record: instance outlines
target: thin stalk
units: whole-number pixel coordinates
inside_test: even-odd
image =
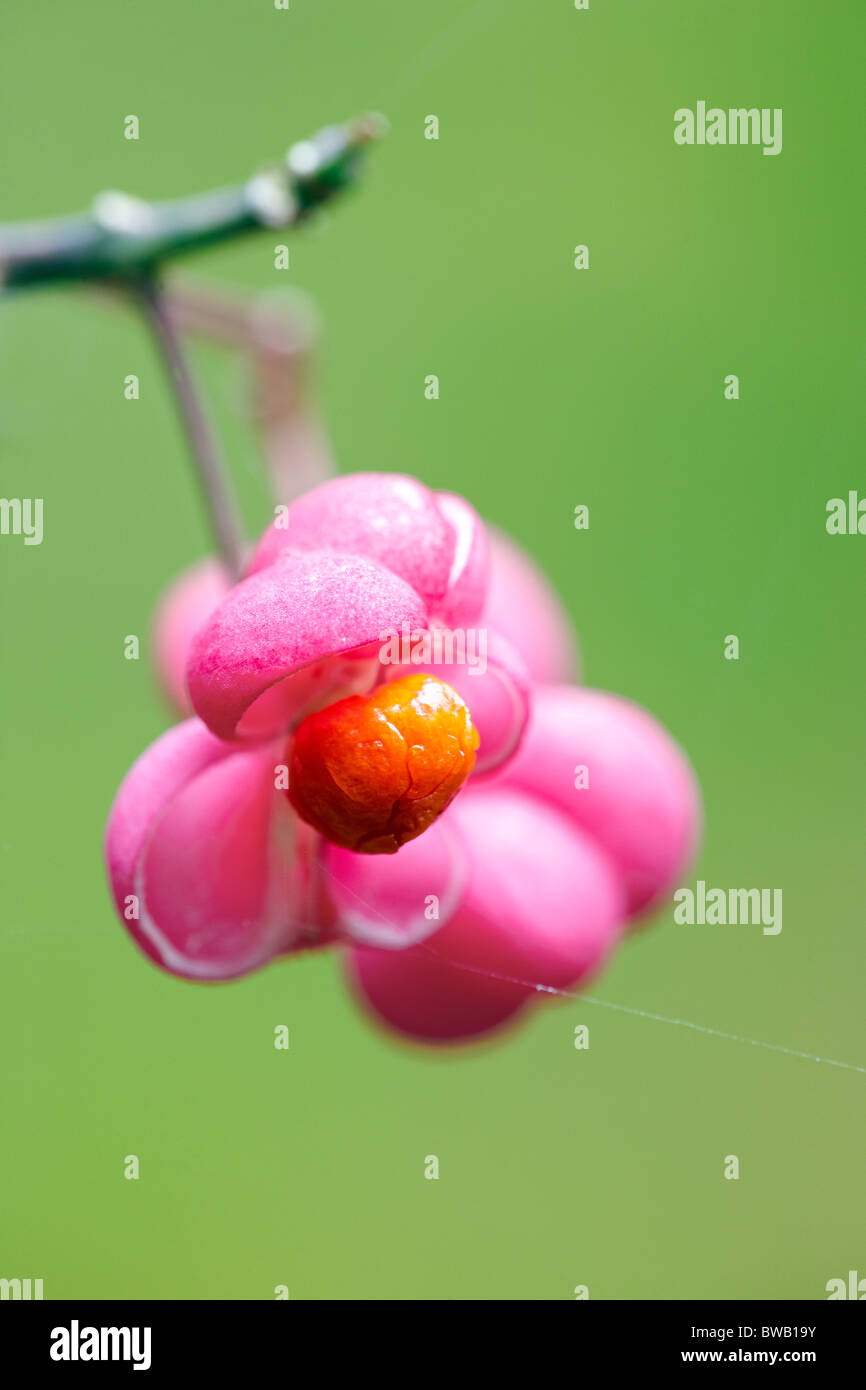
[[[197,386],[159,284],[151,276],[130,282],[130,287],[150,327],[164,366],[187,441],[219,554],[232,580],[240,578],[244,564],[245,538],[235,497]]]

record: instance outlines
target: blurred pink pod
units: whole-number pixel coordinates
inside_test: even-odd
[[[577,643],[572,625],[555,592],[530,558],[512,539],[499,530],[488,526],[490,570],[482,620],[509,642],[520,654],[533,682],[554,683],[577,680],[580,676]]]
[[[532,710],[522,747],[500,775],[503,784],[531,792],[562,811],[605,850],[621,873],[630,915],[647,911],[672,888],[696,851],[702,820],[699,789],[688,759],[668,733],[645,711],[625,698],[585,687],[543,686],[534,689]]]
[[[533,798],[514,791],[469,787],[449,813],[462,840],[468,863],[464,889],[448,920],[423,944],[395,951],[353,946],[348,953],[347,968],[359,999],[392,1028],[421,1041],[466,1040],[498,1027],[539,995],[539,989],[568,989],[598,971],[622,931],[624,901],[616,870],[593,842],[556,811]],[[414,887],[415,897],[426,884],[418,877]]]
[[[160,687],[168,703],[177,714],[185,716],[193,712],[186,683],[186,668],[192,640],[202,625],[229,591],[231,582],[224,566],[215,558],[209,557],[187,568],[164,590],[156,605],[151,628],[154,665]]]

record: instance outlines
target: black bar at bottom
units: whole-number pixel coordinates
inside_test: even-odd
[[[0,1366],[16,1365],[19,1379],[33,1370],[60,1379],[73,1375],[99,1376],[100,1371],[155,1377],[179,1371],[255,1374],[272,1369],[292,1378],[313,1362],[332,1376],[342,1354],[348,1364],[365,1375],[403,1366],[403,1376],[429,1380],[438,1360],[447,1378],[464,1358],[451,1341],[461,1322],[460,1304],[450,1303],[447,1323],[402,1304],[398,1322],[370,1321],[370,1305],[364,1305],[359,1339],[349,1335],[356,1305],[285,1302],[133,1302],[5,1301],[0,1309]],[[533,1302],[534,1313],[509,1317],[504,1337],[495,1303],[469,1302],[463,1347],[474,1347],[490,1380],[490,1353],[509,1364],[518,1347],[530,1355],[540,1373],[553,1348],[573,1362],[576,1375],[590,1353],[607,1373],[630,1369],[665,1372],[675,1367],[694,1370],[709,1366],[807,1366],[822,1374],[857,1365],[864,1338],[863,1314],[832,1302],[575,1302],[555,1315]],[[404,1357],[408,1338],[422,1360],[414,1372]],[[548,1330],[555,1341],[538,1340]]]

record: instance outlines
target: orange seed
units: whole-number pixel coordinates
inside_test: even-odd
[[[421,834],[453,799],[472,769],[479,740],[465,703],[454,689],[430,674],[412,674],[385,684],[366,696],[352,695],[308,716],[297,726],[291,752],[288,796],[298,815],[334,844],[363,853],[394,853],[403,844]]]

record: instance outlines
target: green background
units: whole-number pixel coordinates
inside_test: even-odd
[[[688,749],[702,781],[708,825],[700,863],[686,882],[783,888],[785,929],[675,927],[670,910],[622,948],[592,994],[616,1003],[864,1066],[863,538],[826,535],[825,501],[866,485],[863,466],[862,2],[593,0],[587,13],[556,2],[294,0],[285,14],[265,0],[7,3],[0,24],[1,218],[73,212],[105,186],[159,199],[239,180],[316,127],[368,108],[386,113],[392,131],[355,194],[293,240],[291,272],[275,272],[270,234],[191,261],[185,273],[252,292],[294,284],[312,293],[324,317],[321,394],[342,469],[400,469],[464,494],[541,559],[578,624],[587,679],[647,705]],[[2,537],[2,1207],[0,1277],[44,1277],[46,1297],[270,1299],[280,1283],[297,1299],[570,1299],[579,1283],[595,1298],[824,1298],[827,1279],[866,1268],[863,1190],[866,1076],[582,1002],[554,1002],[492,1046],[434,1054],[388,1041],[354,1010],[334,955],[283,963],[226,988],[197,988],[154,971],[128,943],[108,904],[99,848],[105,815],[126,766],[168,722],[147,663],[123,660],[123,636],[146,633],[155,592],[210,544],[157,366],[143,328],[71,291],[47,291],[0,302],[0,493],[45,498],[45,543]],[[252,532],[262,526],[269,503],[233,367],[206,348],[198,352]],[[784,149],[676,147],[672,112],[696,103],[784,108]],[[123,400],[123,377],[141,374],[141,401]],[[740,636],[740,662],[722,660],[725,634]],[[590,245],[590,270],[572,269],[574,244]],[[573,530],[575,504],[590,505],[590,531]],[[424,401],[423,378],[438,373],[442,399]],[[739,1155],[741,1180],[723,1180],[724,1155]],[[141,1157],[140,1182],[122,1178],[127,1153]],[[574,1051],[575,1024],[590,1025],[590,1051]],[[121,138],[127,113],[142,121],[138,143]],[[274,1051],[273,1027],[290,1027],[290,1052]],[[728,372],[740,375],[740,401],[722,397]],[[440,1181],[422,1177],[428,1153],[440,1157]],[[442,122],[439,142],[422,138],[429,113]]]

